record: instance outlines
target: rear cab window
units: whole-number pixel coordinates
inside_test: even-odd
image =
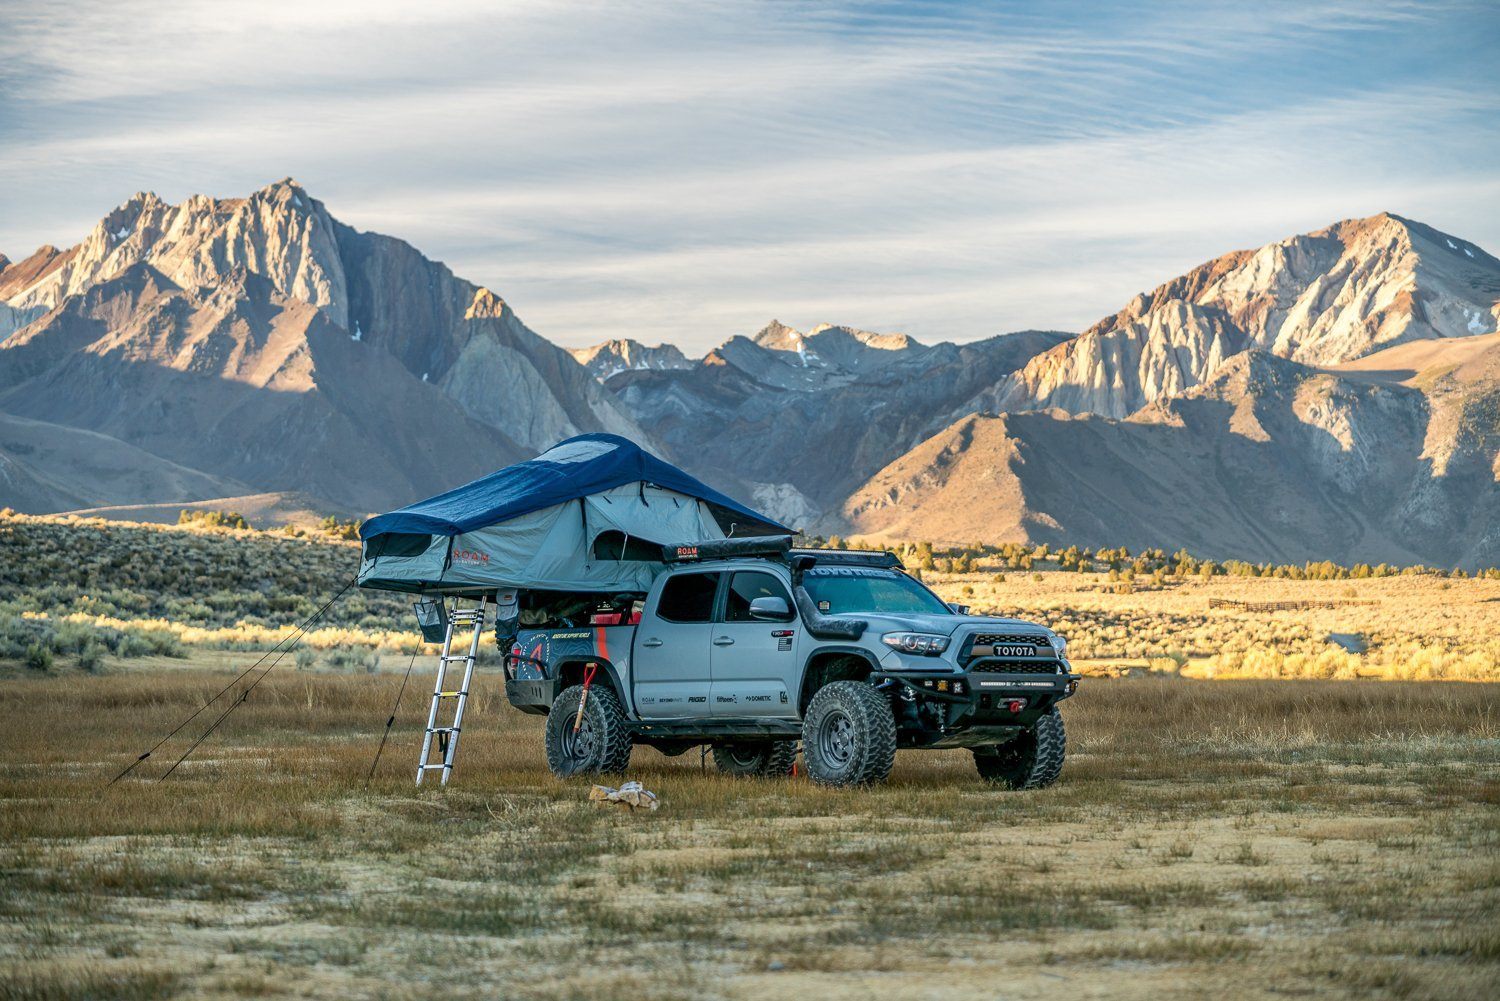
[[[706,623],[712,621],[720,573],[684,573],[670,577],[664,585],[657,602],[656,615],[665,621],[681,623]]]

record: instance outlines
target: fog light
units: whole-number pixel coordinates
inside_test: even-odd
[[[1018,699],[1014,699],[1009,702],[1007,708],[1011,713],[1016,714],[1021,712],[1025,705],[1024,700]]]

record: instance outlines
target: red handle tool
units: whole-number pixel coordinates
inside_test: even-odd
[[[586,664],[581,696],[579,705],[573,726],[573,732],[577,733],[581,727],[589,691],[597,671],[597,664]]]

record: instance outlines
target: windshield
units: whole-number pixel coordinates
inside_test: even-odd
[[[854,613],[905,613],[952,614],[951,609],[934,594],[912,578],[897,571],[860,568],[820,568],[807,571],[804,577],[804,586],[822,613],[833,616]]]

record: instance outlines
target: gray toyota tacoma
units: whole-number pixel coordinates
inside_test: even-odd
[[[672,756],[708,744],[721,772],[769,776],[791,774],[800,745],[810,779],[828,786],[872,784],[888,778],[898,748],[971,749],[980,777],[1012,789],[1043,788],[1058,779],[1065,757],[1065,732],[1058,705],[1078,688],[1063,638],[1042,625],[1014,619],[968,615],[907,574],[894,553],[792,549],[788,538],[730,540],[664,549],[668,566],[645,595],[586,596],[533,592],[523,595],[516,618],[497,627],[505,654],[506,695],[521,711],[544,715],[548,766],[558,775],[624,772],[634,744],[646,744]]]

